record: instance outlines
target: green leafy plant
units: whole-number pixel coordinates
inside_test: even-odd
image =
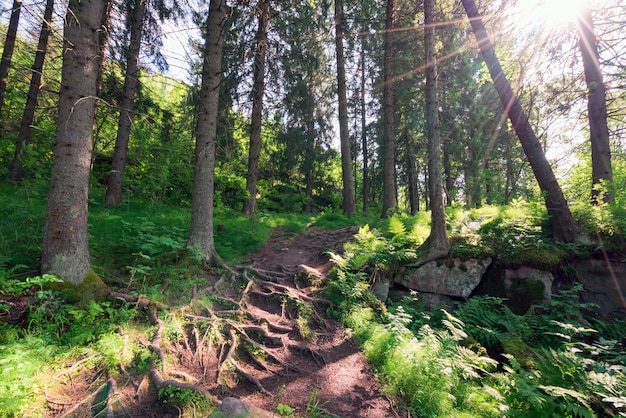
[[[294,413],[294,408],[290,407],[291,406],[284,404],[280,403],[278,404],[277,404],[275,408],[278,413],[281,417],[287,417]]]

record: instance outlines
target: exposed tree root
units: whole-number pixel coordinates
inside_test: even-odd
[[[326,300],[306,293],[306,289],[297,289],[278,282],[294,276],[295,269],[282,268],[283,271],[269,271],[245,265],[236,267],[239,273],[230,269],[212,285],[199,289],[194,287],[192,297],[186,305],[176,308],[141,297],[136,297],[119,292],[112,292],[112,297],[131,303],[146,311],[150,322],[157,327],[151,341],[142,343],[152,351],[155,357],[150,361],[149,374],[152,382],[157,389],[172,387],[192,390],[205,396],[215,403],[219,403],[218,398],[209,392],[202,384],[207,378],[224,388],[234,383],[235,373],[268,397],[273,395],[250,370],[261,370],[271,373],[289,373],[310,374],[311,372],[290,360],[291,352],[297,352],[310,356],[319,368],[326,366],[326,360],[320,352],[302,342],[291,340],[296,334],[298,321],[303,321],[300,310],[303,304],[310,306],[313,318],[319,318],[316,307],[331,303]],[[166,347],[165,341],[165,322],[158,316],[161,311],[168,312],[186,320],[183,335]],[[272,321],[261,315],[259,308],[252,310],[247,307],[261,301],[280,311],[281,321]],[[173,350],[177,353],[177,357],[190,366],[194,373],[174,369],[168,365],[166,353]],[[197,305],[198,300],[208,294],[214,306]],[[131,381],[138,397],[143,382],[136,383],[123,369],[122,371]]]

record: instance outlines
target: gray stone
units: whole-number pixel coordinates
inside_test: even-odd
[[[321,272],[314,268],[303,264],[297,266],[295,274],[295,280],[296,280],[307,285],[311,285],[316,284],[318,285],[322,283],[324,279],[324,276]]]
[[[504,276],[505,289],[508,296],[512,298],[517,297],[526,297],[534,302],[545,303],[549,303],[551,299],[552,289],[552,285],[554,278],[551,272],[536,269],[529,267],[521,267],[517,269],[505,269]]]
[[[387,299],[389,294],[390,286],[390,282],[376,282],[371,285],[370,290],[373,295],[380,301],[384,303]]]
[[[427,263],[412,271],[408,271],[398,275],[394,279],[393,281],[416,291],[449,296],[467,298],[480,282],[487,268],[492,262],[492,258],[480,259],[472,259],[465,261],[457,258],[453,259],[434,261]]]
[[[229,397],[223,399],[219,408],[209,417],[222,418],[270,418],[276,416],[270,412],[245,403],[238,399]]]
[[[605,318],[624,318],[626,314],[626,261],[622,260],[614,260],[610,261],[590,259],[592,260],[585,260],[575,261],[571,263],[576,272],[579,284],[582,284],[584,290],[581,294],[581,300],[586,303],[594,303],[598,305],[598,313]]]

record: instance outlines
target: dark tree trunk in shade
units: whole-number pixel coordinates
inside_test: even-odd
[[[446,256],[449,251],[449,242],[446,231],[445,202],[441,164],[441,150],[440,127],[437,100],[437,66],[435,50],[435,41],[434,0],[424,0],[424,7],[425,24],[424,33],[424,44],[426,59],[426,84],[425,88],[426,104],[425,108],[426,118],[426,130],[428,141],[428,177],[431,207],[431,231],[427,241],[428,247],[428,253],[424,261],[435,259]]]
[[[509,82],[503,72],[481,18],[473,0],[461,0],[471,24],[472,30],[478,42],[479,47],[505,111],[508,115],[541,190],[545,196],[545,203],[550,220],[553,238],[557,241],[566,242],[576,242],[584,238],[581,229],[574,219],[552,169],[544,153],[540,142],[536,136],[519,101],[513,92]]]
[[[0,61],[0,121],[2,121],[2,113],[4,106],[4,100],[10,67],[14,50],[21,11],[22,4],[22,0],[14,0],[13,3],[12,10],[3,49],[2,57]]]
[[[343,194],[343,213],[348,214],[356,212],[356,206],[354,184],[352,173],[352,166],[351,147],[348,126],[348,117],[346,83],[344,48],[343,42],[344,36],[343,11],[343,0],[335,0],[335,31],[337,74],[338,110],[339,115],[340,143],[342,166]]]
[[[365,49],[363,45],[361,45],[361,86],[360,91],[361,113],[361,131],[363,175],[362,197],[363,201],[363,213],[368,213],[369,209],[370,194],[369,187],[369,162],[367,138],[366,119],[365,88]]]
[[[106,206],[118,206],[122,204],[123,177],[125,169],[132,122],[132,116],[139,73],[139,57],[146,4],[146,0],[136,0],[129,19],[129,24],[131,31],[129,46],[126,61],[126,69],[124,86],[120,109],[120,114],[114,152],[111,165],[111,170],[107,182],[107,187],[104,202]]]
[[[15,150],[13,162],[10,174],[10,181],[17,182],[21,180],[24,174],[23,157],[27,145],[30,140],[31,130],[40,89],[44,63],[47,50],[49,36],[51,29],[54,0],[47,0],[46,3],[43,20],[36,53],[32,69],[31,79],[25,107],[22,117]]]
[[[70,0],[65,18],[62,72],[55,143],[42,245],[41,266],[42,273],[55,274],[72,283],[80,284],[91,268],[88,240],[87,219],[88,193],[89,178],[95,110],[94,104],[99,63],[98,42],[98,35],[102,28],[101,16],[105,5],[105,0]]]
[[[222,61],[224,38],[224,33],[227,17],[227,6],[225,0],[210,0],[209,13],[206,25],[202,75],[199,109],[197,118],[194,175],[192,198],[192,210],[189,239],[187,245],[198,253],[207,263],[214,264],[220,261],[214,246],[213,220],[215,154],[220,83],[222,76]]]
[[[393,39],[395,4],[395,0],[387,0],[386,9],[386,15],[384,39],[384,76],[383,99],[383,128],[384,132],[383,161],[383,198],[382,217],[385,218],[396,208],[395,153],[396,144],[395,135],[394,115],[393,48]]]
[[[408,196],[409,197],[410,211],[411,215],[415,215],[419,210],[419,191],[417,181],[416,164],[413,152],[413,144],[411,143],[409,133],[405,131],[404,135],[405,139],[404,143],[405,147],[405,151],[407,170]]]
[[[263,102],[265,87],[265,56],[266,56],[269,19],[270,15],[270,5],[269,0],[260,0],[257,6],[256,10],[258,17],[258,27],[256,37],[256,47],[253,74],[253,84],[252,99],[253,101],[251,119],[249,148],[248,167],[246,182],[246,188],[249,196],[243,201],[243,214],[249,216],[255,214],[257,199],[258,166],[262,143],[262,139],[261,135]]]
[[[578,30],[580,35],[579,46],[582,58],[587,89],[589,130],[590,134],[592,171],[592,186],[599,184],[603,181],[612,182],[613,178],[609,133],[607,121],[606,88],[601,70],[597,45],[598,40],[595,34],[591,8],[587,6],[582,11],[578,21]],[[592,203],[597,205],[600,192],[597,188],[592,187],[591,195]],[[602,196],[602,200],[607,203],[613,201],[612,193],[608,192]]]

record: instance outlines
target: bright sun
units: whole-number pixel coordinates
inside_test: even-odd
[[[573,23],[577,20],[579,14],[587,2],[586,0],[537,0],[531,3],[535,4],[534,10],[533,12],[538,20],[542,21],[546,25],[553,28]]]

